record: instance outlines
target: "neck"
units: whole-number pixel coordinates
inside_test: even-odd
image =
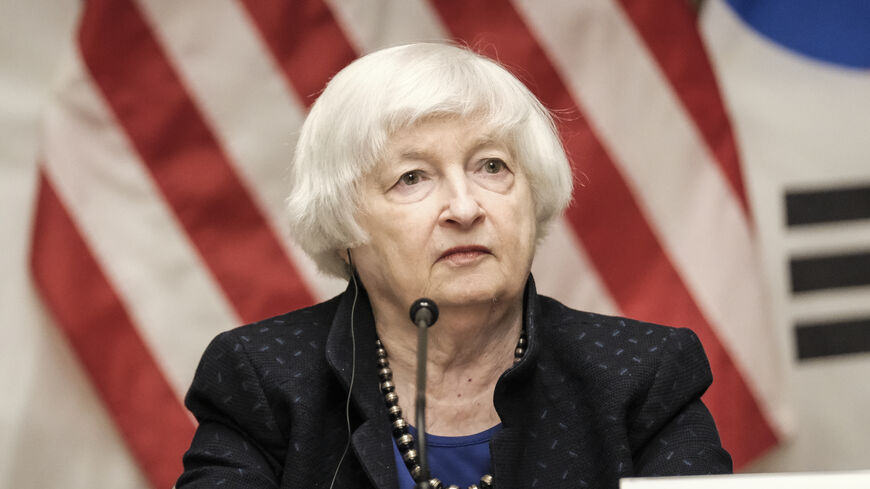
[[[510,303],[498,302],[481,306],[441,307],[438,323],[430,329],[427,366],[427,431],[434,434],[448,435],[465,435],[485,430],[499,422],[492,400],[495,385],[502,373],[513,364],[514,354],[522,326],[522,297]],[[388,354],[400,403],[408,419],[412,419],[416,386],[417,330],[404,314],[387,314],[373,304],[378,334]]]

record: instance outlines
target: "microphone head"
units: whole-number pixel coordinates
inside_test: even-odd
[[[430,327],[438,320],[438,309],[434,301],[427,298],[420,298],[413,303],[410,309],[410,318],[415,325],[421,320],[427,323],[425,324]]]

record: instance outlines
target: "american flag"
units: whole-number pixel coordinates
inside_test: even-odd
[[[589,0],[583,2],[301,0],[90,0],[83,5],[77,36],[45,118],[38,197],[32,244],[32,273],[49,311],[77,354],[131,453],[153,487],[170,487],[181,470],[181,456],[189,444],[196,424],[181,403],[205,344],[220,331],[327,299],[344,288],[342,283],[321,276],[286,234],[283,219],[287,164],[304,115],[330,77],[359,55],[390,45],[449,38],[496,59],[513,71],[556,115],[577,179],[573,205],[538,250],[534,271],[539,290],[573,307],[691,328],[701,337],[716,378],[705,398],[738,468],[776,444],[784,433],[781,373],[765,300],[752,215],[735,137],[692,5],[685,0]]]

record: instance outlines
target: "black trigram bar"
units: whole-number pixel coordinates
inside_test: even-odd
[[[866,318],[823,323],[803,324],[798,324],[795,329],[796,335],[798,360],[800,360],[837,355],[870,352],[870,317]]]
[[[801,292],[824,289],[855,286],[870,285],[870,252],[858,252],[854,253],[796,258],[790,259],[790,267],[792,292]]]
[[[786,202],[787,222],[788,226],[796,226],[808,224],[843,221],[861,219],[870,219],[870,185],[860,186],[844,187],[821,190],[805,191],[786,191]]]

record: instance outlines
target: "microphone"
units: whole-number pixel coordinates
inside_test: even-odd
[[[424,321],[426,327],[430,327],[437,321],[439,312],[435,303],[430,299],[424,298],[420,298],[413,303],[410,309],[410,316],[413,323],[419,326],[419,321]]]
[[[416,489],[430,489],[429,481],[430,477],[428,465],[426,440],[425,413],[426,371],[428,329],[438,320],[438,308],[431,299],[421,298],[413,303],[410,309],[410,318],[417,327],[418,333],[417,366],[417,372],[415,413],[418,436],[418,453],[420,460],[421,476],[420,481],[415,484]]]

